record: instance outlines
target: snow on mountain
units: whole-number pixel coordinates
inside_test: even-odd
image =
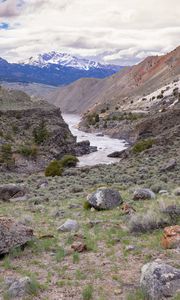
[[[37,66],[42,68],[47,67],[52,64],[57,65],[75,68],[76,69],[84,70],[97,69],[112,69],[117,70],[121,69],[117,66],[109,65],[104,65],[97,62],[86,59],[76,57],[71,55],[67,53],[58,53],[54,51],[51,52],[37,55],[36,57],[31,57],[25,61],[21,61],[20,64],[27,65]]]

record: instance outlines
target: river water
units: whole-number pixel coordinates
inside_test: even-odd
[[[91,166],[99,164],[110,164],[119,161],[119,160],[120,159],[107,157],[107,155],[115,151],[120,151],[126,148],[127,148],[126,142],[124,140],[114,139],[111,138],[107,136],[97,136],[97,133],[87,133],[82,131],[77,128],[77,126],[80,121],[80,116],[71,114],[63,114],[63,117],[66,123],[68,124],[71,131],[74,136],[77,136],[77,141],[79,142],[85,140],[89,140],[92,147],[93,146],[97,146],[98,150],[98,151],[85,155],[82,156],[78,158],[79,160],[78,166]]]

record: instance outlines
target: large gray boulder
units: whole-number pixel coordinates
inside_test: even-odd
[[[152,199],[156,197],[154,193],[155,192],[153,192],[149,189],[144,188],[140,188],[140,189],[135,190],[133,197],[133,200],[141,200]]]
[[[23,246],[25,244],[29,241],[33,239],[33,231],[31,228],[27,227],[24,225],[19,223],[12,219],[3,217],[0,217],[0,256],[1,254],[5,254],[7,253],[12,249],[19,246]]]
[[[26,189],[22,186],[14,184],[6,184],[4,185],[0,185],[0,200],[4,201],[8,201],[12,198],[24,197],[23,196],[25,195],[26,191]]]
[[[154,300],[159,300],[175,296],[177,292],[180,292],[180,269],[177,269],[171,266],[166,264],[159,260],[149,263],[145,264],[142,268],[141,272],[142,272],[140,281],[141,287],[146,295],[147,295],[147,299]]]
[[[96,208],[94,209],[106,210],[111,209],[118,206],[123,203],[123,201],[119,192],[115,190],[111,189],[104,188],[100,188],[95,192],[89,195],[88,194],[87,200],[91,207]]]

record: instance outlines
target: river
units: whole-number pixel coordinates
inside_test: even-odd
[[[114,163],[120,161],[118,160],[120,159],[107,157],[107,155],[111,153],[116,151],[120,151],[126,148],[127,148],[126,142],[124,140],[114,139],[110,138],[110,137],[105,135],[103,136],[97,136],[97,133],[87,133],[82,131],[77,128],[77,126],[80,121],[80,116],[71,114],[63,114],[63,117],[66,123],[68,124],[71,131],[74,136],[77,136],[77,141],[79,142],[85,140],[89,140],[92,147],[93,146],[97,146],[98,151],[85,155],[78,157],[79,161],[78,166],[91,166],[99,164],[109,164]]]

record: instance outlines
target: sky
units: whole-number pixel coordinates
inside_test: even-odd
[[[0,57],[4,58],[11,62],[21,61],[37,54],[51,51],[66,52],[74,55],[88,58],[105,63],[124,65],[131,65],[140,61],[150,55],[160,55],[172,50],[180,44],[180,0],[0,0]]]

